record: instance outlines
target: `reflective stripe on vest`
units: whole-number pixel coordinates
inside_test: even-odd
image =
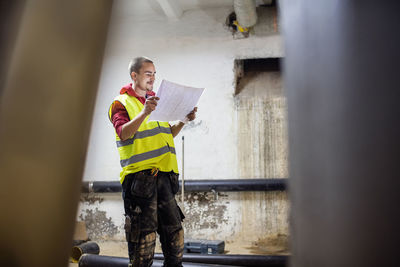
[[[136,163],[142,161],[160,156],[166,153],[171,152],[172,154],[176,154],[175,149],[175,148],[167,146],[165,146],[158,149],[146,152],[139,154],[134,155],[128,159],[122,160],[120,162],[122,167],[125,167],[131,164]]]
[[[132,144],[133,144],[134,140],[137,139],[148,137],[156,135],[160,133],[172,134],[170,127],[160,127],[158,128],[154,128],[149,130],[139,131],[136,132],[133,138],[128,139],[123,141],[122,140],[118,140],[116,141],[117,145],[117,147],[126,146]]]

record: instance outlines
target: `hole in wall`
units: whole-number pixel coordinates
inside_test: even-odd
[[[237,96],[245,88],[249,81],[259,73],[266,72],[281,72],[281,58],[255,58],[253,59],[236,59],[234,62],[235,86],[234,95]],[[246,79],[242,78],[246,77]]]

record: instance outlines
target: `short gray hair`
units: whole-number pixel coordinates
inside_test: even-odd
[[[153,63],[153,61],[146,57],[140,56],[142,57],[137,57],[133,59],[130,61],[128,69],[129,69],[129,74],[131,75],[132,72],[139,73],[140,69],[142,66],[144,62]]]

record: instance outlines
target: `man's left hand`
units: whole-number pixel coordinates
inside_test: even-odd
[[[186,116],[187,121],[193,121],[196,117],[197,107],[193,107],[195,108],[187,115]]]

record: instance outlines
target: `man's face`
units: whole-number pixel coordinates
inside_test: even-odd
[[[145,91],[149,91],[153,90],[153,86],[155,78],[155,72],[156,74],[155,68],[153,63],[145,62],[144,62],[138,73],[132,72],[131,76],[135,84],[135,88]]]

